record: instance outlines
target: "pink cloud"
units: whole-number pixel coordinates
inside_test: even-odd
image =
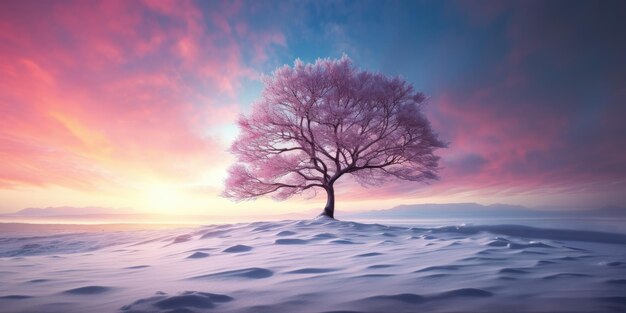
[[[77,2],[18,3],[4,4],[0,14],[0,95],[0,187],[11,188],[27,185],[95,189],[114,187],[136,172],[172,181],[187,182],[197,178],[200,173],[227,158],[221,142],[207,134],[207,129],[235,120],[238,110],[233,97],[242,79],[253,76],[255,72],[242,57],[244,46],[223,30],[209,31],[205,26],[205,13],[192,1],[106,1],[91,3]],[[224,3],[225,11],[236,13],[238,6]],[[258,40],[262,51],[273,41]],[[267,36],[259,30],[260,38]]]
[[[533,103],[527,103],[530,99],[507,97],[507,93],[513,93],[521,86],[503,80],[486,87],[467,92],[449,90],[431,99],[431,105],[427,107],[434,129],[440,131],[443,139],[450,141],[449,149],[441,149],[438,153],[441,157],[441,180],[428,185],[404,182],[391,182],[378,187],[365,189],[350,181],[345,181],[337,187],[338,197],[345,200],[371,200],[404,197],[415,197],[468,195],[492,198],[497,196],[544,195],[564,195],[576,193],[601,192],[623,188],[625,181],[618,179],[620,168],[615,168],[616,172],[605,172],[595,168],[613,163],[618,164],[622,156],[615,149],[621,149],[617,141],[622,139],[604,140],[594,149],[595,162],[582,157],[590,152],[580,148],[564,137],[572,126],[571,116],[551,110],[552,104],[546,99],[535,99]],[[614,112],[604,116],[607,120],[619,116],[624,112]],[[605,125],[616,125],[608,120]]]

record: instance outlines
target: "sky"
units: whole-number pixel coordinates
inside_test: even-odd
[[[517,204],[532,207],[572,209],[626,206],[626,39],[626,3],[622,1],[343,1],[24,1],[0,1],[0,214],[28,207],[109,207],[148,213],[234,215],[278,214],[323,208],[325,198],[294,198],[280,203],[267,199],[236,203],[219,197],[228,166],[235,160],[226,150],[237,134],[236,118],[247,113],[263,89],[262,76],[299,58],[305,62],[348,55],[357,67],[406,79],[429,98],[425,111],[435,129],[450,146],[437,152],[442,157],[440,179],[429,184],[395,182],[365,189],[344,178],[337,186],[337,210],[353,211],[388,208],[399,204],[468,202]]]

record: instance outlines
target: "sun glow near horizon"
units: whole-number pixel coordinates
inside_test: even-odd
[[[349,3],[340,8],[329,2],[312,10],[306,2],[280,4],[285,10],[276,11],[272,3],[183,1],[179,2],[104,1],[89,3],[66,1],[55,2],[4,1],[0,13],[0,198],[0,215],[25,208],[61,206],[127,208],[131,211],[171,214],[248,215],[293,213],[324,207],[323,197],[308,199],[297,196],[281,203],[268,199],[236,203],[220,197],[228,165],[234,161],[227,151],[236,134],[237,115],[249,112],[252,103],[262,94],[263,76],[298,58],[308,63],[320,58],[338,58],[346,52],[358,67],[394,76],[399,74],[430,99],[424,111],[441,138],[452,146],[441,154],[441,180],[427,185],[394,182],[365,190],[346,178],[337,189],[337,212],[388,208],[399,204],[469,202],[485,204],[506,203],[529,206],[596,207],[607,205],[626,206],[625,181],[624,102],[622,72],[617,57],[602,55],[588,47],[623,55],[626,51],[613,40],[580,33],[567,16],[553,12],[555,19],[536,20],[510,2],[487,12],[457,4],[407,3],[396,6],[380,6],[374,3]],[[563,40],[556,43],[547,34],[535,32],[567,18],[557,30]],[[377,21],[390,16],[396,17],[382,28],[377,24],[357,21]],[[613,30],[592,22],[598,33],[611,35]],[[589,70],[589,75],[573,75],[564,68],[579,72]],[[293,23],[320,18],[320,24]],[[563,61],[562,68],[554,68],[554,58]],[[581,88],[602,82],[602,88]],[[485,24],[475,24],[476,18],[485,19]],[[329,12],[320,16],[316,10]]]

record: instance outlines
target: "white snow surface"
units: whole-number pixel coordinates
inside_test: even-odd
[[[70,233],[0,233],[0,312],[273,312],[626,312],[626,235],[618,233],[542,228],[514,225],[492,225],[429,227],[390,226],[341,221],[319,218],[314,220],[248,223],[172,229]]]

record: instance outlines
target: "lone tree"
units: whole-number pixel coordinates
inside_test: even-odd
[[[286,65],[278,69],[269,77],[264,78],[265,87],[259,101],[254,104],[250,116],[241,116],[238,122],[240,134],[230,149],[239,161],[230,168],[223,196],[239,200],[254,199],[271,193],[276,200],[287,199],[293,195],[317,188],[325,190],[328,199],[322,214],[334,219],[335,194],[334,183],[346,174],[352,175],[362,186],[379,185],[388,178],[394,178],[411,181],[425,181],[437,178],[438,157],[434,155],[434,149],[446,147],[438,138],[421,110],[425,98],[423,94],[415,91],[411,85],[401,78],[393,78],[355,68],[350,59],[345,56],[338,60],[319,60],[312,64],[305,64],[297,59],[293,68]]]

